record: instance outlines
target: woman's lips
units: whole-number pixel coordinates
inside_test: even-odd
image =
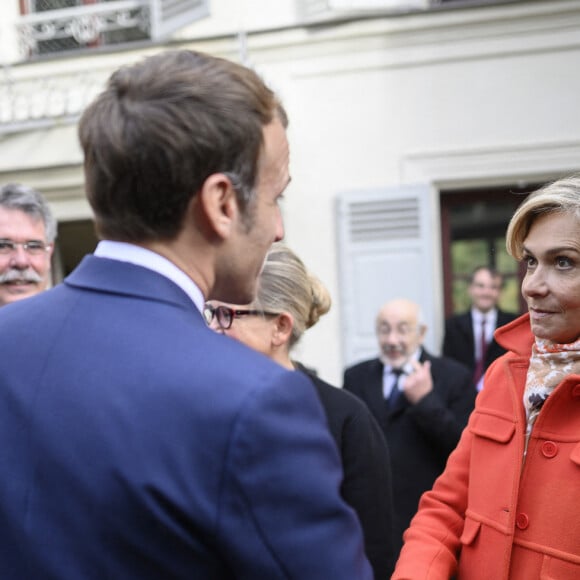
[[[547,317],[553,314],[553,312],[551,311],[538,309],[534,308],[529,308],[530,316],[533,320],[539,320]]]

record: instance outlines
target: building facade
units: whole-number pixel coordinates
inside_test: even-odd
[[[576,100],[580,85],[576,69],[580,62],[580,0],[491,1],[487,0],[207,0],[6,0],[0,9],[0,182],[25,182],[46,194],[59,221],[59,251],[55,268],[58,282],[95,243],[90,210],[83,193],[82,159],[75,126],[83,107],[99,92],[111,71],[164,48],[192,48],[236,60],[255,68],[281,96],[290,117],[292,183],[283,202],[287,242],[330,289],[334,302],[331,312],[303,337],[295,356],[333,383],[339,383],[343,366],[375,354],[374,317],[382,302],[401,295],[419,301],[428,327],[427,346],[438,353],[444,319],[453,309],[453,292],[468,269],[487,261],[513,275],[512,299],[517,300],[518,268],[504,254],[501,241],[508,218],[523,194],[539,184],[580,169],[580,113]]]

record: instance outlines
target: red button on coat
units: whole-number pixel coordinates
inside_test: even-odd
[[[529,520],[528,516],[524,513],[519,513],[516,518],[516,525],[519,529],[523,530],[527,528],[529,524]]]
[[[556,456],[558,452],[558,448],[557,444],[551,441],[545,441],[542,445],[541,450],[542,454],[546,457],[548,458],[552,458]]]

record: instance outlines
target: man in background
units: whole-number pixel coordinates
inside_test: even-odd
[[[50,282],[51,261],[56,235],[56,222],[44,197],[32,188],[17,184],[7,184],[0,188],[0,306],[32,296],[46,289]]]
[[[483,386],[483,375],[490,364],[506,351],[492,338],[496,328],[505,325],[516,318],[517,314],[501,311],[498,306],[503,280],[501,274],[486,266],[480,266],[473,271],[468,289],[471,302],[471,309],[467,312],[453,316],[446,320],[443,344],[443,354],[460,362],[469,368],[472,373],[473,382],[478,392]]]
[[[26,301],[0,310],[0,470],[0,567],[2,580],[56,578],[60,580],[99,579],[147,580],[188,579],[371,579],[372,572],[364,555],[361,530],[355,515],[340,498],[341,469],[338,454],[326,426],[323,412],[310,380],[207,328],[202,311],[206,297],[243,304],[252,301],[266,252],[284,233],[279,201],[290,179],[286,116],[277,98],[254,72],[235,63],[192,51],[166,51],[114,72],[102,94],[83,113],[78,130],[84,154],[85,184],[101,243],[63,283]]]
[[[455,447],[474,405],[475,397],[468,369],[454,360],[429,354],[422,345],[427,329],[421,318],[419,305],[406,299],[398,299],[386,303],[379,311],[376,321],[376,331],[380,353],[379,357],[359,363],[346,369],[344,376],[344,388],[361,398],[367,405],[383,429],[390,451],[393,485],[396,555],[402,547],[402,536],[417,510],[419,499],[423,492],[431,488],[436,478],[443,470],[448,456]]]

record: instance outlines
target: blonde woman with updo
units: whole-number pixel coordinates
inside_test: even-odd
[[[343,467],[344,475],[341,491],[343,498],[356,511],[363,530],[366,554],[373,568],[375,578],[383,580],[389,577],[393,569],[392,494],[388,448],[381,430],[365,405],[354,396],[321,380],[311,371],[291,359],[291,350],[306,330],[314,325],[329,310],[331,303],[330,295],[320,281],[309,273],[301,260],[285,245],[276,242],[268,253],[258,283],[257,298],[249,305],[236,305],[213,301],[207,303],[205,313],[207,321],[214,330],[230,336],[263,353],[286,368],[305,373],[311,378],[327,417],[329,429],[336,443]]]

